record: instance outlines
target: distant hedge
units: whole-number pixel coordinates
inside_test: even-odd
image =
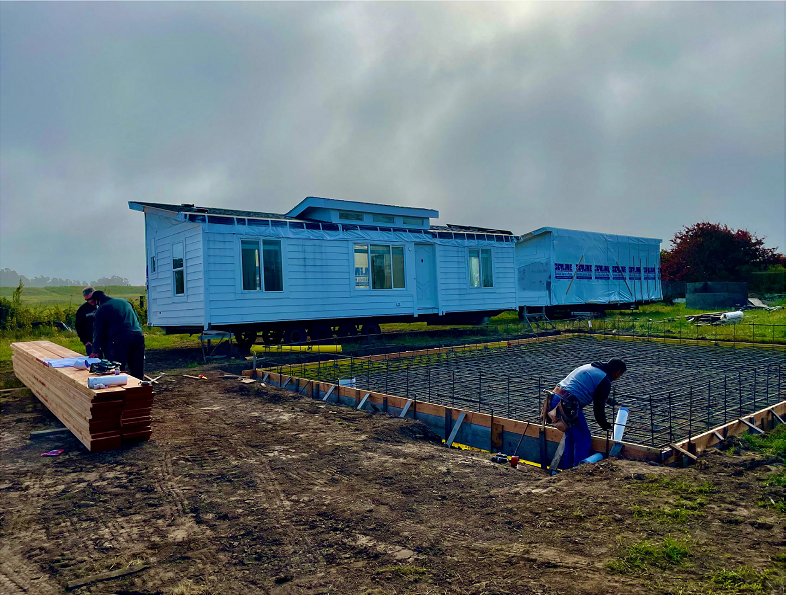
[[[749,291],[756,293],[771,294],[781,294],[786,293],[786,270],[783,269],[779,270],[771,270],[764,272],[755,272],[750,274]]]

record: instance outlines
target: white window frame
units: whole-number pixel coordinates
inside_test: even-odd
[[[156,247],[155,236],[150,239],[149,253],[148,256],[148,278],[152,278],[157,272],[159,263],[157,261]]]
[[[185,240],[180,240],[178,241],[174,241],[171,245],[172,278],[172,292],[173,298],[177,298],[181,299],[186,297],[187,293],[186,266],[185,268],[186,256],[186,251]],[[182,249],[182,266],[178,267],[175,267],[175,247],[179,245]],[[183,293],[177,293],[176,273],[182,270],[183,284]]]
[[[484,247],[478,246],[468,248],[467,253],[467,263],[468,285],[471,290],[494,290],[494,262],[493,249],[490,247]],[[488,252],[491,263],[491,285],[487,286],[484,286],[484,277],[483,254],[484,250]],[[473,250],[478,252],[478,263],[479,285],[472,285],[471,259]]]
[[[362,292],[369,291],[406,291],[407,286],[406,263],[406,248],[404,244],[368,241],[362,244],[353,242],[351,246],[352,286],[354,290]],[[391,265],[391,288],[377,288],[373,287],[373,276],[371,272],[371,246],[383,246],[387,247]],[[368,287],[357,287],[357,273],[355,265],[355,260],[356,248],[365,245],[368,269]],[[401,250],[401,261],[403,268],[402,276],[403,278],[403,286],[399,287],[395,287],[393,260],[393,248],[397,248]]]
[[[286,261],[284,253],[284,243],[282,240],[273,238],[244,237],[239,240],[239,290],[242,294],[251,295],[280,295],[286,291],[286,278],[287,276]],[[278,243],[281,262],[281,289],[276,289],[272,290],[265,287],[264,258],[264,243],[265,241]],[[255,242],[257,248],[259,260],[259,287],[254,289],[245,289],[243,285],[243,242]]]

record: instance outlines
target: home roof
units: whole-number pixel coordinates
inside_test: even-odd
[[[522,240],[528,240],[534,237],[547,233],[552,233],[556,235],[567,236],[578,236],[590,234],[593,235],[609,235],[619,237],[617,238],[644,240],[650,243],[662,243],[661,239],[636,236],[632,236],[615,234],[608,234],[600,232],[594,232],[553,227],[543,227],[522,235]]]
[[[160,203],[129,201],[129,206],[132,210],[143,211],[145,207],[153,208],[176,213],[194,213],[224,216],[269,219],[298,220],[297,218],[282,214],[218,208],[208,207],[203,207],[185,203],[179,205]]]
[[[310,208],[338,209],[371,213],[430,218],[439,218],[439,212],[435,210],[415,207],[398,206],[364,202],[348,201],[336,199],[316,197],[307,197],[286,214],[290,217],[299,217]]]

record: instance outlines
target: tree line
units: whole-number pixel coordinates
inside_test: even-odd
[[[17,287],[20,282],[26,287],[45,287],[78,286],[82,287],[89,286],[130,286],[129,279],[118,276],[105,277],[89,282],[81,280],[64,279],[56,277],[49,277],[41,275],[31,278],[24,276],[9,268],[0,269],[0,286],[5,287]]]

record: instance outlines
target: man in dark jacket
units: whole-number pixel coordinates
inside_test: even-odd
[[[87,356],[92,353],[93,331],[93,323],[96,307],[92,302],[91,297],[94,292],[94,287],[87,287],[83,289],[83,295],[85,302],[78,309],[75,316],[75,328],[81,342],[84,344]]]
[[[575,369],[555,387],[550,405],[552,409],[560,403],[570,419],[565,437],[565,448],[560,467],[570,468],[589,456],[592,438],[582,409],[592,402],[595,419],[601,428],[607,431],[613,427],[606,419],[605,406],[614,402],[609,398],[611,382],[620,378],[628,367],[622,359],[612,359],[605,363],[597,362],[581,366]]]
[[[140,380],[144,380],[144,334],[133,306],[126,300],[122,299],[110,298],[100,291],[95,291],[91,297],[98,308],[94,318],[93,352],[90,357],[96,357],[102,348],[108,359],[122,363],[122,368]]]

